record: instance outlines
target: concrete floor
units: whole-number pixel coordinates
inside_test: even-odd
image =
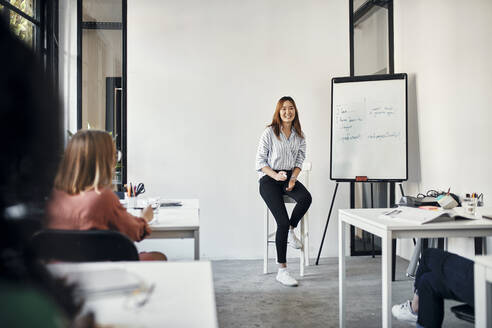
[[[320,265],[307,267],[303,278],[299,278],[299,261],[289,259],[289,270],[299,281],[299,287],[284,287],[277,282],[273,270],[276,266],[272,259],[270,267],[271,273],[267,275],[262,274],[263,260],[233,260],[212,262],[219,324],[221,328],[236,327],[338,327],[338,258],[325,258],[320,260]],[[381,257],[353,257],[346,260],[348,288],[347,295],[347,327],[381,327]],[[394,304],[403,302],[411,297],[413,281],[405,277],[405,271],[409,262],[397,257],[397,278],[392,287]],[[448,309],[458,302],[446,301],[446,313],[443,327],[450,328],[460,327],[469,328],[474,326],[458,319]],[[413,327],[411,325],[392,319],[392,327]]]

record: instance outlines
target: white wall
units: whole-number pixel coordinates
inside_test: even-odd
[[[335,184],[329,180],[330,78],[349,74],[348,0],[300,2],[296,0],[208,1],[190,0],[184,1],[128,0],[128,163],[129,181],[145,181],[148,196],[156,193],[169,198],[199,198],[201,206],[201,256],[208,258],[261,258],[264,204],[259,194],[254,160],[259,137],[265,126],[271,119],[277,99],[284,95],[292,95],[298,104],[303,129],[307,136],[307,160],[313,163],[310,190],[314,199],[310,210],[311,258],[316,255]],[[337,208],[348,207],[348,186],[341,186],[324,247],[324,256],[337,256]],[[143,241],[141,249],[162,249],[171,259],[192,257],[191,241]]]
[[[409,73],[409,140],[410,178],[405,187],[408,194],[413,194],[430,189],[446,190],[451,186],[451,191],[460,194],[468,192],[483,192],[485,196],[485,204],[492,207],[492,187],[491,152],[492,130],[490,126],[492,119],[492,66],[490,62],[492,47],[490,36],[490,23],[492,19],[492,2],[488,0],[456,1],[442,0],[429,1],[424,0],[398,0],[394,2],[395,50],[395,71]],[[474,256],[472,239],[455,239],[449,241],[449,250],[468,256]],[[411,247],[403,245],[401,253],[407,257]]]

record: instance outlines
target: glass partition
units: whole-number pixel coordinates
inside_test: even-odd
[[[350,0],[352,11],[351,42],[351,75],[357,76],[361,75],[386,74],[393,71],[391,65],[392,48],[390,45],[392,41],[391,25],[392,19],[392,0]],[[365,208],[388,207],[388,183],[356,183],[354,190],[355,206]],[[359,228],[351,227],[351,255],[374,255],[381,254],[381,239]]]
[[[78,129],[96,129],[108,131],[114,138],[119,155],[119,160],[116,167],[116,172],[113,182],[120,191],[122,188],[126,161],[122,155],[127,152],[123,136],[125,129],[123,90],[124,70],[125,61],[124,56],[124,32],[123,9],[124,4],[122,0],[79,0],[79,56],[80,60],[79,69],[79,102]]]

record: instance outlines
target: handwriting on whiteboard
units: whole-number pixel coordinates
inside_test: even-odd
[[[386,140],[392,140],[401,139],[402,136],[401,131],[394,127],[393,121],[398,114],[394,107],[390,105],[382,105],[375,102],[368,103],[369,101],[364,97],[362,101],[348,104],[336,104],[334,110],[334,127],[338,130],[336,138],[342,142],[359,142],[363,141],[372,142],[378,142]]]

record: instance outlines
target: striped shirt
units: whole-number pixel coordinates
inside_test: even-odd
[[[264,131],[260,139],[256,157],[256,169],[258,172],[260,180],[265,174],[261,170],[263,167],[268,166],[275,170],[291,170],[296,167],[301,168],[305,158],[306,148],[305,138],[300,137],[295,131],[296,130],[292,127],[290,135],[288,139],[281,131],[279,140],[275,134],[272,127],[267,127]]]

